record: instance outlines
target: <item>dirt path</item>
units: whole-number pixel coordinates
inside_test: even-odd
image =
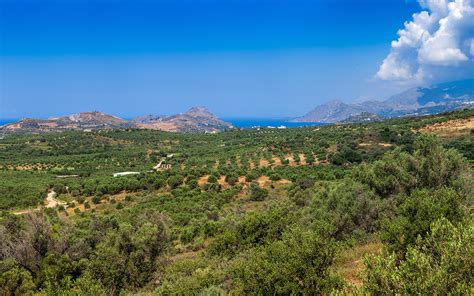
[[[59,205],[63,205],[64,206],[68,203],[59,200],[55,198],[57,192],[51,191],[47,194],[46,201],[47,202],[45,206],[47,208],[53,208]]]
[[[28,214],[41,209],[42,207],[49,208],[53,208],[57,206],[62,205],[64,206],[68,203],[59,200],[55,198],[57,192],[51,191],[47,194],[46,200],[45,198],[46,204],[47,205],[39,205],[38,207],[31,209],[16,211],[12,214],[19,215]]]

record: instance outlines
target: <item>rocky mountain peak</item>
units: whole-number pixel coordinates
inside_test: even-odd
[[[215,115],[209,111],[206,107],[200,106],[196,106],[198,107],[192,107],[184,114],[187,115],[195,117],[215,117]]]

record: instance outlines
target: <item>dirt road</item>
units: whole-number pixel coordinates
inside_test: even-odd
[[[37,208],[31,209],[22,210],[14,212],[15,216],[16,215],[28,214],[41,209],[42,207],[51,208],[61,205],[65,206],[68,203],[59,200],[55,198],[56,194],[57,193],[52,190],[47,194],[46,200],[45,198],[46,204],[47,205],[39,205]]]

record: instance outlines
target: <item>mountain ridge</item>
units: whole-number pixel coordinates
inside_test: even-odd
[[[58,117],[53,117],[46,119],[24,118],[16,122],[0,126],[0,132],[10,133],[14,132],[27,133],[35,133],[56,132],[72,130],[78,130],[119,129],[133,128],[152,129],[175,132],[218,132],[224,130],[233,128],[232,124],[222,121],[205,107],[192,107],[187,112],[168,116],[162,116],[148,115],[135,118],[129,121],[116,116],[97,111],[84,112]]]
[[[162,130],[176,132],[197,132],[212,133],[233,128],[233,125],[220,119],[208,110],[207,107],[199,106],[197,107],[193,107],[184,113],[181,113],[169,116],[147,117],[145,121],[143,118],[136,118],[131,122],[135,122],[137,126],[141,128]]]
[[[426,87],[417,87],[408,89],[400,93],[391,96],[385,100],[381,101],[367,101],[359,103],[346,103],[337,100],[333,100],[317,106],[305,115],[300,117],[294,118],[291,122],[314,122],[333,123],[342,121],[365,112],[374,114],[383,118],[387,118],[410,115],[426,115],[466,108],[472,108],[474,105],[474,79],[461,80],[436,84]]]

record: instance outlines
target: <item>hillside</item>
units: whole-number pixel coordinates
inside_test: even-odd
[[[472,137],[474,110],[465,110],[439,115],[407,117],[367,123],[362,127],[358,124],[331,125],[285,129],[251,129],[210,135],[166,132],[147,129],[111,129],[87,132],[47,133],[31,135],[8,134],[0,142],[0,285],[5,295],[173,295],[329,295],[402,294],[407,291],[417,291],[421,294],[468,295],[472,286],[473,257],[472,252],[472,219],[468,216],[472,205],[472,166],[474,159]],[[209,116],[204,109],[195,109],[190,112],[196,117]],[[432,133],[444,136],[435,139]]]
[[[15,123],[8,124],[0,127],[0,131],[7,132],[27,132],[38,133],[62,131],[72,130],[103,129],[123,128],[132,127],[133,125],[123,119],[111,115],[96,111],[91,112],[85,112],[56,118],[42,119],[35,119],[29,118],[23,119]]]
[[[370,113],[365,111],[358,114],[349,116],[349,117],[339,122],[344,123],[357,123],[372,122],[381,121],[382,119],[381,117],[376,114]]]
[[[204,107],[194,107],[183,113],[170,116],[155,116],[151,115],[144,117],[135,118],[132,122],[141,128],[152,129],[175,132],[204,132],[208,133],[213,132],[218,132],[224,130],[233,128],[231,124],[221,120]]]
[[[365,112],[373,113],[379,116],[387,118],[397,117],[411,115],[425,115],[434,114],[466,108],[472,108],[474,105],[474,80],[457,81],[437,84],[427,87],[421,87],[413,88],[392,96],[384,101],[368,101],[354,104],[344,103],[340,101],[332,101],[318,106],[304,116],[293,119],[294,122],[318,122],[331,123],[343,121],[352,116]]]

